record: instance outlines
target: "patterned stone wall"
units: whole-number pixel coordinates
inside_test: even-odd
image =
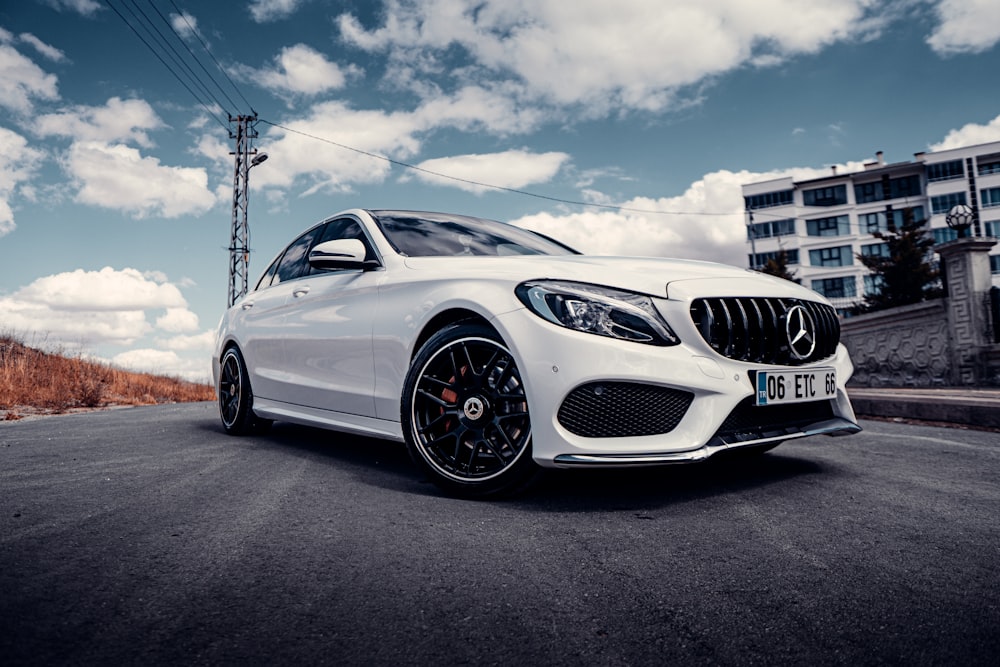
[[[1000,346],[994,343],[990,330],[988,299],[991,277],[988,253],[997,239],[977,237],[956,240],[936,247],[946,273],[947,298],[859,316],[842,321],[842,341],[849,350],[856,369],[851,384],[858,386],[881,387],[983,386],[1000,385]]]
[[[850,353],[856,370],[850,384],[856,386],[881,387],[926,387],[951,385],[952,362],[951,343],[946,300],[937,300],[855,317],[842,321],[842,341]]]

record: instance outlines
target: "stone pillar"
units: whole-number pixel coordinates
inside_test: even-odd
[[[960,238],[934,248],[941,259],[947,282],[947,314],[951,337],[952,359],[952,383],[956,385],[974,386],[984,382],[983,354],[992,341],[986,339],[988,311],[985,306],[985,298],[991,286],[991,273],[988,252],[997,243],[997,239],[989,237]]]

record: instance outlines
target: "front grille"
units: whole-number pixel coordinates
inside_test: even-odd
[[[624,382],[596,382],[580,386],[567,396],[557,414],[559,423],[573,434],[592,438],[629,437],[664,434],[673,430],[679,423],[688,409],[694,397],[692,392],[644,384]]]
[[[835,353],[840,337],[840,325],[835,310],[827,305],[798,299],[735,297],[695,299],[690,309],[692,319],[702,336],[715,351],[728,358],[754,363],[793,366],[814,362],[829,357]],[[789,313],[795,306],[802,306],[810,317],[815,327],[815,347],[809,355],[800,358],[793,352],[786,326]]]
[[[832,400],[780,405],[755,406],[753,396],[741,402],[730,414],[716,433],[710,444],[732,443],[778,437],[802,432],[805,426],[834,418]]]

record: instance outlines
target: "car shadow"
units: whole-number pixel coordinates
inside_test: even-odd
[[[737,453],[724,453],[700,463],[617,469],[551,469],[543,471],[534,485],[519,494],[492,501],[530,511],[622,511],[685,503],[710,497],[742,494],[750,490],[812,475],[837,473],[829,463],[798,456],[792,444],[765,454],[742,456]],[[449,497],[429,482],[413,463],[402,443],[341,433],[288,423],[276,423],[267,433],[232,439],[241,446],[274,449],[307,457],[318,464],[329,464],[347,470],[362,483],[399,492],[428,496]],[[222,433],[221,426],[206,423],[204,429]]]
[[[806,476],[836,473],[826,464],[776,451],[754,456],[719,455],[705,462],[641,468],[573,470],[547,470],[542,480],[520,497],[510,499],[525,509],[557,509],[564,511],[628,510],[680,504],[718,496],[742,495],[752,490]]]

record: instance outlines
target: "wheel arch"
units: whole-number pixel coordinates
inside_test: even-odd
[[[496,328],[482,315],[474,311],[463,308],[451,308],[435,315],[427,322],[414,342],[410,355],[411,363],[423,346],[434,334],[449,326],[460,323],[479,324],[489,327],[496,332]]]

